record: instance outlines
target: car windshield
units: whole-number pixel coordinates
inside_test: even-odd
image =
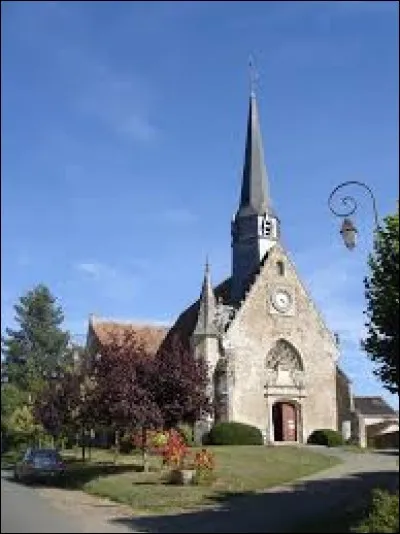
[[[33,451],[32,454],[33,459],[41,461],[43,460],[48,461],[54,462],[61,461],[61,458],[59,454],[56,450],[48,449],[41,449],[39,450]]]

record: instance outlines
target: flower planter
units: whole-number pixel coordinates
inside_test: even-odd
[[[169,482],[172,484],[181,485],[189,485],[193,483],[194,478],[196,471],[192,469],[175,469],[170,472]]]

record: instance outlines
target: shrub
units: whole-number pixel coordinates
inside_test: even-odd
[[[329,429],[317,429],[312,432],[308,439],[308,444],[324,445],[330,447],[334,447],[343,445],[344,441],[341,433],[335,430]]]
[[[357,526],[351,529],[351,532],[360,533],[394,533],[399,532],[399,493],[392,494],[386,491],[375,489],[372,493],[372,499],[367,517]]]
[[[194,442],[193,429],[189,424],[183,423],[179,423],[181,424],[177,425],[177,430],[181,435],[184,440],[185,444],[190,447],[194,445]]]
[[[129,433],[125,433],[120,440],[120,452],[123,454],[129,454],[133,451],[134,447],[134,446],[132,442],[132,438],[130,434]]]
[[[163,460],[163,464],[173,469],[179,469],[184,467],[187,459],[188,450],[181,433],[174,429],[166,431],[147,431],[146,436],[146,446],[149,451],[156,455],[161,456]],[[140,441],[138,438],[137,443]]]
[[[208,431],[209,432],[205,432],[202,437],[202,445],[211,445],[210,432]]]
[[[192,482],[197,485],[211,485],[215,478],[215,459],[213,453],[204,448],[203,448],[201,452],[196,453],[194,460],[195,476]]]
[[[262,445],[263,443],[262,433],[259,429],[253,426],[236,422],[221,422],[223,423],[218,423],[213,426],[209,433],[210,444],[215,445]]]

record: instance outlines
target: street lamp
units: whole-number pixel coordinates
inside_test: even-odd
[[[358,205],[353,196],[346,196],[341,198],[341,202],[345,207],[345,211],[338,211],[333,207],[332,202],[337,191],[347,186],[356,185],[367,191],[372,201],[372,204],[374,216],[375,229],[376,231],[379,225],[378,219],[379,219],[376,205],[376,201],[372,191],[365,183],[358,181],[347,181],[338,185],[330,194],[328,200],[328,205],[332,213],[338,217],[343,218],[343,221],[340,232],[342,236],[345,246],[351,251],[356,245],[357,235],[358,231],[349,216],[356,212]]]

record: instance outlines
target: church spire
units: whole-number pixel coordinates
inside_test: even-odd
[[[242,182],[240,202],[239,208],[237,216],[258,215],[264,215],[269,209],[268,187],[267,189],[268,180],[264,159],[264,154],[255,89],[256,75],[252,62],[250,60],[250,78],[251,86],[247,127],[245,154]]]
[[[264,159],[263,147],[255,91],[255,82],[254,73],[252,73],[245,155],[240,201],[239,207],[231,223],[232,249],[232,269],[231,296],[232,302],[237,302],[243,299],[250,282],[253,278],[266,254],[278,242],[280,230],[280,223],[272,208],[269,196],[267,174]]]
[[[209,261],[207,256],[206,260],[204,276],[199,303],[199,308],[196,326],[194,331],[194,335],[200,335],[215,334],[216,330],[214,322],[216,307],[216,300],[211,281]]]

